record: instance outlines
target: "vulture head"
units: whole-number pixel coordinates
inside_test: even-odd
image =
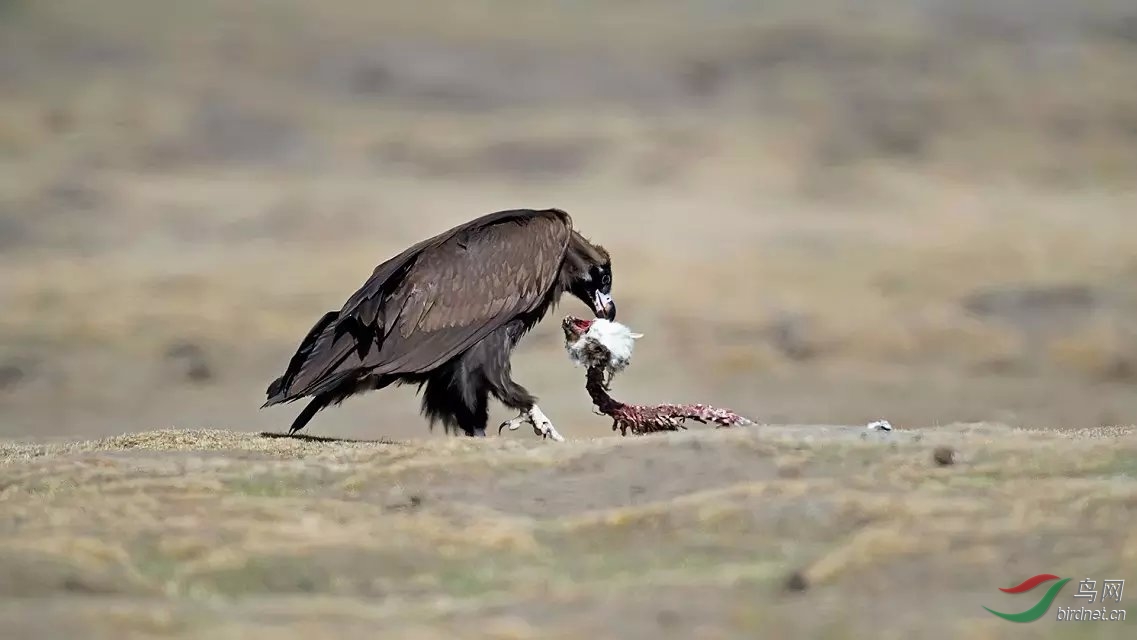
[[[563,288],[590,307],[596,317],[614,321],[616,314],[616,306],[611,296],[612,284],[612,272],[610,255],[602,246],[592,244],[577,232],[573,230],[561,275]]]

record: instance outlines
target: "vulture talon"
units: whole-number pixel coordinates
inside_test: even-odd
[[[529,422],[528,417],[524,411],[516,417],[502,422],[499,427],[499,435],[501,434],[502,430],[508,427],[509,430],[514,431],[518,429],[523,422]]]
[[[548,438],[558,442],[564,442],[565,440],[557,431],[550,420],[541,410],[536,404],[527,411],[528,419],[534,430],[537,435],[541,435],[543,439]]]
[[[523,410],[517,417],[504,421],[499,427],[499,434],[507,427],[511,430],[517,430],[523,422],[531,425],[535,435],[541,436],[543,439],[550,438],[561,443],[565,439],[558,433],[547,416],[545,416],[538,406],[535,405],[527,410]]]

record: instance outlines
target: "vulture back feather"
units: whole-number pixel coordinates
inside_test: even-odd
[[[540,211],[522,210],[502,211],[483,216],[417,244],[375,268],[372,275],[339,311],[328,312],[312,327],[291,360],[285,374],[268,386],[266,407],[332,391],[365,376],[408,376],[425,373],[459,354],[511,320],[533,314],[532,322],[539,320],[563,285],[559,274],[573,234],[571,217],[563,211],[552,209]]]

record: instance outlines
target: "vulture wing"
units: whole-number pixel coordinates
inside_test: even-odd
[[[410,374],[428,371],[458,354],[520,314],[533,311],[541,305],[558,275],[571,235],[571,218],[564,212],[554,209],[502,211],[484,216],[418,244],[377,267],[367,282],[336,312],[326,314],[305,339],[283,377],[269,386],[269,405],[327,391],[361,374]]]

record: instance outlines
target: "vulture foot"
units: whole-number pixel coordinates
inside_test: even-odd
[[[564,442],[565,439],[559,434],[550,420],[540,409],[536,404],[529,411],[529,416],[530,422],[533,426],[535,434],[540,435],[544,438],[550,438],[558,442]]]
[[[504,421],[499,427],[499,435],[503,429],[517,430],[522,423],[529,423],[533,428],[535,434],[559,442],[565,442],[564,437],[559,434],[550,420],[536,404],[529,409],[521,411],[517,417]]]
[[[502,422],[499,428],[499,435],[502,430],[507,428],[512,431],[518,429],[522,423],[528,421],[527,412],[523,411],[516,417]]]

